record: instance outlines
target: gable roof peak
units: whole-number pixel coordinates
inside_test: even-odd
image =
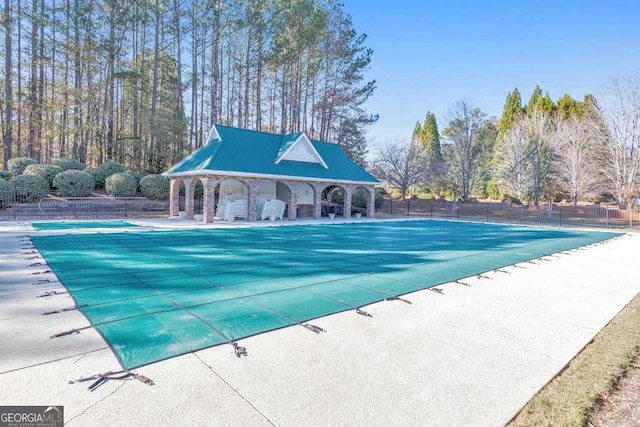
[[[220,141],[221,139],[220,134],[219,134],[215,124],[212,124],[209,134],[206,141],[204,145],[206,145],[214,141]]]
[[[296,132],[298,133],[283,135],[282,137],[280,146],[274,163],[277,164],[284,160],[301,162],[316,163],[327,169],[329,168],[307,136],[304,132]]]

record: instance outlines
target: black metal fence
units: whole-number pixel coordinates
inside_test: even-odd
[[[152,200],[142,197],[119,198],[108,197],[67,198],[47,197],[37,202],[25,203],[12,203],[8,208],[0,210],[0,220],[66,219],[122,218],[146,218],[169,217],[169,200]]]
[[[435,200],[409,199],[401,200],[385,199],[384,204],[378,212],[383,214],[409,216],[418,216],[438,218],[449,218],[490,222],[498,222],[569,227],[590,227],[610,229],[640,229],[640,210],[636,208],[630,212],[625,209],[620,209],[616,206],[602,206],[598,205],[576,206],[565,204],[542,204],[538,206],[519,205],[502,203],[472,202],[466,203]]]
[[[629,211],[613,206],[602,206],[598,205],[578,206],[563,204],[546,204],[537,206],[513,205],[502,203],[465,203],[436,200],[409,199],[403,200],[385,199],[383,206],[378,210],[379,214],[406,216],[459,219],[463,220],[571,227],[589,227],[611,229],[629,229],[640,230],[640,209]],[[36,202],[16,202],[4,209],[0,209],[0,220],[79,219],[122,218],[156,218],[169,216],[169,200],[152,200],[142,197],[119,198],[111,197],[59,198],[51,195]],[[200,197],[194,201],[196,213],[202,213],[202,201]]]

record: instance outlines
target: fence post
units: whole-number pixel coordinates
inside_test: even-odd
[[[606,223],[606,228],[609,228],[609,208],[610,207],[606,206],[606,218],[605,225]]]
[[[562,204],[561,203],[560,208],[559,225],[562,226],[563,213],[563,209],[564,205]]]
[[[406,199],[407,203],[407,216],[409,216],[410,212],[410,200],[412,199],[408,198],[410,199]]]
[[[389,199],[390,205],[390,214],[393,214],[393,199],[391,198]]]
[[[430,206],[430,215],[432,219],[433,217],[433,203],[431,203]]]
[[[520,206],[519,212],[520,210],[520,222],[522,225],[523,221],[523,210],[524,208],[522,204]]]
[[[486,208],[486,220],[488,223],[489,219],[489,206],[487,203]]]

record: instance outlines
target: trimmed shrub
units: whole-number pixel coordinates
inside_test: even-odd
[[[365,190],[361,188],[356,188],[352,193],[352,205],[351,207],[352,213],[360,213],[365,214],[366,212],[368,201],[368,194]]]
[[[352,213],[366,213],[367,209],[368,201],[368,192],[361,188],[356,188],[352,193]],[[380,209],[384,202],[384,197],[385,191],[381,188],[376,188],[375,192],[375,196],[374,209]]]
[[[140,172],[132,170],[128,170],[124,172],[126,173],[133,176],[139,182],[142,177],[142,175]]]
[[[94,182],[94,188],[98,187],[97,182],[98,175],[98,171],[97,168],[94,168],[88,167],[82,170],[86,173],[88,174],[93,178]]]
[[[38,163],[34,160],[29,158],[23,157],[19,157],[8,160],[7,167],[12,176],[17,176],[22,174],[24,170],[28,165]]]
[[[117,173],[122,173],[126,172],[126,168],[121,164],[113,161],[109,161],[102,164],[97,168],[99,172],[100,178],[102,182],[106,183],[106,179],[110,176]],[[98,186],[98,183],[95,184]]]
[[[96,168],[86,168],[84,171],[91,174],[94,178],[96,188],[104,188],[106,183],[106,179],[111,175],[118,173],[123,173],[127,170],[124,166],[116,162],[109,161],[104,163]]]
[[[95,182],[93,176],[86,172],[79,170],[72,170],[64,171],[56,175],[53,181],[53,186],[57,188],[57,194],[62,197],[85,197],[90,196],[95,187]]]
[[[46,179],[39,175],[19,175],[13,177],[10,182],[13,187],[15,192],[16,200],[20,202],[33,202],[38,201],[46,196],[48,192],[49,185]]]
[[[12,175],[8,170],[0,170],[0,179],[3,180],[8,181],[11,179]]]
[[[118,173],[112,174],[106,178],[106,189],[109,195],[116,197],[131,197],[135,195],[137,190],[137,183],[135,177],[129,174],[122,172],[124,173]]]
[[[12,185],[8,182],[0,178],[0,209],[6,209],[11,204],[13,197],[13,189]]]
[[[69,158],[60,158],[53,161],[52,163],[62,168],[64,171],[69,170],[85,170],[85,165],[79,161],[75,159]]]
[[[142,174],[139,172],[131,170],[127,170],[125,173],[132,176],[136,179],[136,191],[140,190],[139,189],[139,183],[142,177]]]
[[[343,204],[344,202],[344,191],[340,188],[336,188],[338,189],[334,189],[331,193],[330,200],[333,203],[339,204]]]
[[[41,176],[46,179],[50,187],[52,184],[54,179],[57,174],[63,171],[60,166],[43,164],[31,164],[26,167],[23,172],[24,175],[37,175]]]
[[[170,191],[170,178],[157,174],[150,174],[141,178],[139,185],[141,193],[147,198],[160,200],[168,198]]]

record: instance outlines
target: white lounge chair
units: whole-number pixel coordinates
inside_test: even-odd
[[[261,216],[265,204],[268,200],[275,199],[274,195],[265,194],[261,194],[256,197],[254,205],[255,207],[256,216],[259,220],[263,219]]]
[[[229,204],[236,201],[241,200],[247,201],[247,196],[240,194],[231,194],[229,195],[222,195],[217,206],[216,217],[220,219],[225,220],[226,219],[225,214],[226,209]]]
[[[258,218],[262,220],[268,219],[273,222],[276,218],[283,219],[284,212],[287,204],[280,200],[276,199],[272,199],[265,202],[261,213]]]
[[[233,201],[226,201],[222,212],[221,219],[231,222],[236,218],[241,218],[246,220],[248,215],[248,202],[246,198]]]

